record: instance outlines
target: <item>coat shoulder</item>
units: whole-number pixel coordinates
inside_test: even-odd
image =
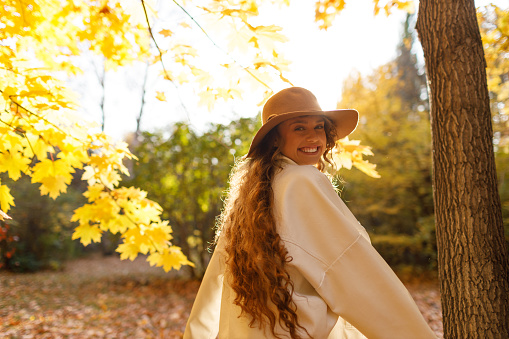
[[[296,186],[303,190],[320,191],[330,193],[329,191],[336,193],[334,186],[326,175],[318,170],[316,167],[309,165],[298,165],[288,164],[275,176],[273,183],[273,189],[277,191],[282,189],[286,190]]]
[[[328,182],[328,178],[315,167],[310,165],[297,165],[289,164],[284,166],[282,170],[277,174],[276,178],[276,182],[280,182],[289,183],[294,182],[302,184],[307,182],[314,183],[319,182],[325,178]]]

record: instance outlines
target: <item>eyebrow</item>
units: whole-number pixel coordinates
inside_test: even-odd
[[[294,124],[305,124],[308,122],[305,120],[297,120],[293,122],[292,122],[289,124],[290,126]],[[319,119],[314,122],[316,123],[320,123],[325,121],[325,119],[323,118],[319,118]]]

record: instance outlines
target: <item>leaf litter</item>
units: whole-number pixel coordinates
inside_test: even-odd
[[[199,285],[199,281],[187,279],[183,271],[166,273],[160,268],[150,267],[142,256],[132,262],[119,260],[116,256],[107,257],[93,256],[68,262],[64,270],[59,272],[40,272],[29,274],[16,274],[0,271],[0,338],[170,338],[181,338]],[[434,280],[411,280],[405,283],[425,318],[439,338],[443,338],[442,319],[438,283]]]

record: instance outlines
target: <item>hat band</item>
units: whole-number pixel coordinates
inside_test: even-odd
[[[278,115],[275,114],[273,114],[268,117],[266,122],[267,122]]]

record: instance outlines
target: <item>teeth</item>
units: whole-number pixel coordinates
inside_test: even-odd
[[[301,148],[302,151],[308,153],[313,153],[317,151],[318,149],[317,147],[311,148],[307,147],[305,148]]]

